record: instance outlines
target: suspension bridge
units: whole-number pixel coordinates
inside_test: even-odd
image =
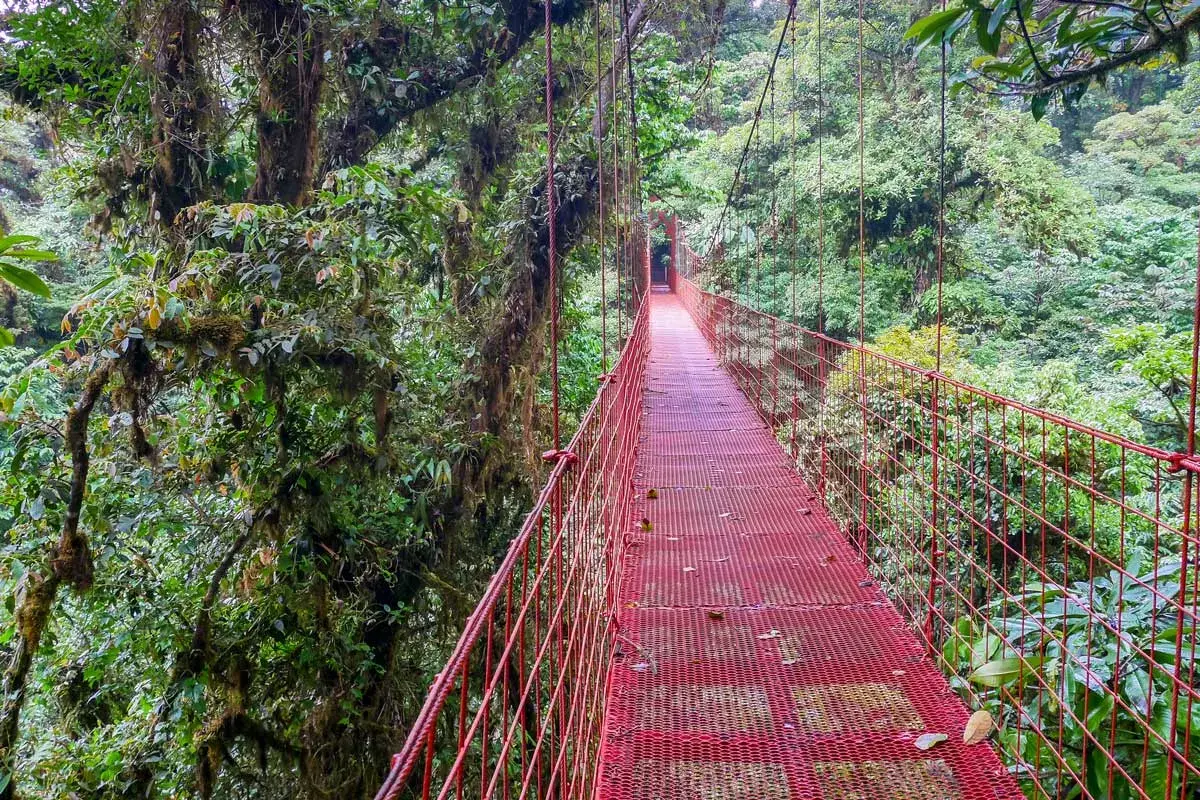
[[[819,249],[815,330],[797,324],[795,188],[788,231],[787,197],[756,223],[735,202],[767,118],[774,134],[777,66],[796,38],[792,3],[714,239],[703,257],[692,250],[680,223],[662,214],[671,249],[665,284],[651,281],[650,221],[639,213],[633,102],[620,112],[621,80],[632,97],[628,27],[612,5],[613,56],[596,70],[612,121],[598,127],[599,250],[617,278],[615,335],[624,345],[608,365],[608,284],[602,282],[606,350],[599,392],[569,444],[558,442],[557,305],[549,314],[555,422],[547,482],[434,683],[376,798],[599,798],[603,800],[938,800],[1019,797],[1159,800],[1193,798],[1200,786],[1200,754],[1191,734],[1200,724],[1195,658],[1200,565],[1195,483],[1196,348],[1193,352],[1188,447],[1179,454],[1150,447],[964,383],[941,372],[941,291],[932,364],[918,367],[873,351],[865,339],[861,4],[859,8],[859,338],[849,343],[824,334]],[[550,298],[556,297],[554,124],[547,139]],[[793,270],[787,288],[761,277],[764,257]],[[552,32],[547,3],[547,120],[553,123]],[[935,218],[937,281],[941,283],[944,191]],[[759,310],[764,297],[785,308],[789,291],[792,314],[785,320]],[[1150,559],[1127,557],[1131,541]]]

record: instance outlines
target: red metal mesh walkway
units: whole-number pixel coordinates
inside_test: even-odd
[[[951,798],[1018,798],[1022,796],[989,746],[961,743],[968,713],[881,591],[811,489],[798,479],[771,432],[721,366],[676,296],[657,293],[652,299],[652,351],[647,369],[642,438],[637,469],[638,495],[620,590],[620,636],[609,678],[610,696],[604,727],[600,797],[610,800],[828,800],[947,800]],[[914,744],[922,733],[946,733],[949,739],[926,752]]]

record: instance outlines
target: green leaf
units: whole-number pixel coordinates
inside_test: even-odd
[[[994,31],[990,29],[989,18],[982,14],[974,14],[973,19],[973,24],[976,37],[982,49],[987,53],[993,56],[998,55],[1001,38],[1001,33],[999,29]],[[995,14],[991,15],[994,19]]]
[[[2,254],[6,257],[34,261],[47,261],[54,262],[58,261],[58,256],[52,251],[22,248],[17,250],[10,250]]]
[[[15,344],[15,337],[13,333],[9,328],[0,325],[0,347],[8,347]]]
[[[113,273],[102,279],[97,283],[92,286],[85,292],[84,296],[87,297],[94,295],[103,289],[114,283],[117,279],[121,277],[119,274]]]
[[[1097,698],[1091,697],[1085,723],[1087,730],[1093,733],[1099,732],[1111,723],[1111,715],[1115,702],[1112,694],[1104,694]]]
[[[1060,47],[1064,47],[1070,34],[1070,30],[1078,14],[1078,7],[1072,7],[1060,23],[1056,32],[1056,46]]]
[[[1031,111],[1035,120],[1041,120],[1046,113],[1051,96],[1048,92],[1043,94],[1035,95],[1031,100]]]
[[[977,669],[969,676],[969,681],[993,688],[999,687],[1015,680],[1022,678],[1040,666],[1042,659],[1038,657],[1024,659],[1017,657],[992,660]]]
[[[960,7],[937,12],[916,21],[904,34],[904,39],[913,39],[920,43],[928,42],[941,35],[963,15],[968,12],[966,8]]]
[[[27,235],[13,235],[0,237],[0,254],[18,245],[39,242],[38,237]]]
[[[38,275],[27,269],[11,264],[0,263],[0,278],[21,289],[46,298],[51,296],[50,289]]]
[[[1133,670],[1125,676],[1122,684],[1123,692],[1135,711],[1144,716],[1149,716],[1151,691],[1150,677],[1148,673],[1142,670]]]
[[[984,636],[977,640],[971,648],[971,662],[972,666],[979,666],[985,664],[997,654],[1004,642],[1001,637],[991,633],[985,633]]]
[[[997,41],[999,41],[999,34],[1003,26],[1004,21],[1012,10],[1012,4],[1011,0],[1001,0],[991,14],[988,20],[987,27],[988,33],[997,37]]]

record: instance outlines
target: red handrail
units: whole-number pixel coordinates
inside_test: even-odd
[[[764,418],[790,443],[797,468],[820,492],[830,512],[961,693],[1000,722],[1000,747],[1030,797],[1189,799],[1200,785],[1200,681],[1195,669],[1200,585],[1200,539],[1184,526],[1183,486],[1198,469],[1193,459],[1117,436],[859,346],[827,337],[700,288],[685,275],[677,275],[676,289],[702,331]]]
[[[416,775],[421,779],[410,793],[423,798],[490,797],[583,797],[595,782],[615,600],[615,584],[622,555],[621,538],[631,500],[633,466],[640,429],[642,379],[648,351],[648,304],[642,304],[623,350],[565,451],[547,454],[556,463],[525,522],[463,630],[456,647],[438,676],[375,798],[395,800]]]

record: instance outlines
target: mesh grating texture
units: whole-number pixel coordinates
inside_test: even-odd
[[[647,368],[635,505],[628,531],[620,593],[620,633],[610,675],[599,796],[608,800],[964,800],[1023,797],[989,746],[961,743],[968,713],[869,574],[816,496],[795,474],[768,426],[719,364],[690,317],[672,294],[652,296],[652,350]],[[947,733],[948,740],[924,752],[914,744],[922,733]]]

